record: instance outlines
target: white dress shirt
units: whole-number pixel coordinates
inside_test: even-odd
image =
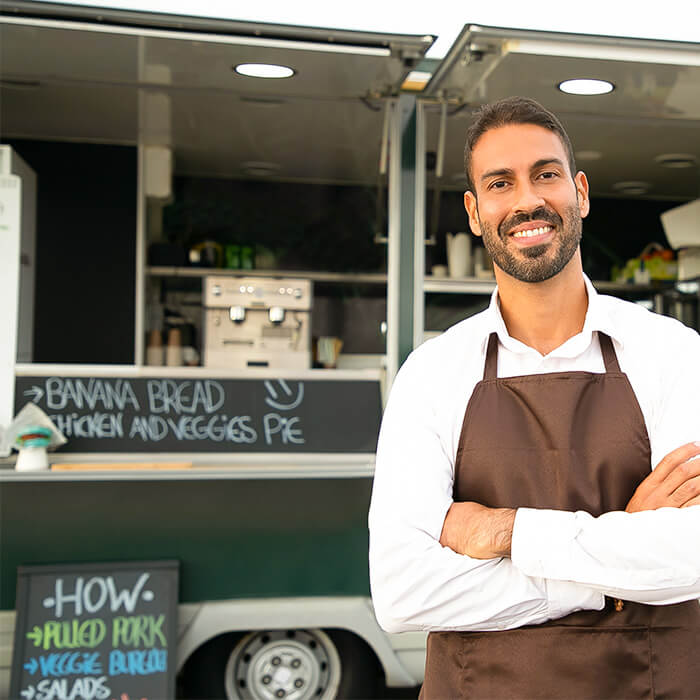
[[[525,508],[516,511],[510,558],[479,560],[458,554],[438,543],[445,516],[452,502],[455,458],[467,403],[476,384],[482,379],[488,337],[494,330],[499,337],[498,377],[569,371],[605,372],[596,330],[611,336],[621,369],[627,374],[642,411],[650,439],[653,467],[670,451],[686,443],[700,440],[700,335],[679,322],[620,299],[598,294],[586,277],[589,302],[583,330],[546,356],[509,336],[500,313],[496,291],[487,310],[461,322],[413,351],[396,377],[382,421],[370,513],[370,574],[373,600],[379,623],[389,632],[416,630],[498,630],[545,622],[581,609],[603,609],[605,595],[651,604],[673,603],[700,597],[700,505],[681,509],[667,508],[636,513],[610,512],[595,518],[588,513]]]

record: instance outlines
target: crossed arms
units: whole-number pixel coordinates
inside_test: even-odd
[[[640,485],[625,509],[594,518],[588,513],[526,508],[493,510],[474,503],[453,503],[451,454],[455,448],[443,431],[444,417],[424,403],[408,412],[399,409],[413,400],[414,388],[410,382],[395,382],[392,398],[395,408],[386,413],[378,453],[370,516],[370,575],[375,612],[381,625],[388,631],[460,630],[471,631],[506,629],[557,619],[575,611],[603,609],[606,595],[644,603],[667,604],[700,597],[700,459],[687,461],[700,453],[700,446],[690,443],[669,453]],[[695,412],[688,416],[680,410],[660,413],[659,420],[674,426],[665,444],[681,437],[694,440],[698,424]],[[697,396],[695,384],[682,380],[689,395]],[[692,396],[684,404],[696,405]]]
[[[489,508],[474,502],[459,502],[451,505],[445,518],[439,543],[457,553],[476,559],[488,559],[511,556],[512,538],[516,509]],[[700,504],[700,459],[693,460],[700,452],[700,442],[692,442],[678,448],[664,457],[654,471],[643,480],[626,506],[625,512],[634,513],[662,508],[684,508]]]

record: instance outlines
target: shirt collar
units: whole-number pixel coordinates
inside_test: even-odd
[[[623,346],[623,340],[620,334],[620,329],[612,322],[604,297],[596,291],[587,275],[583,274],[584,281],[588,296],[588,306],[582,332],[563,345],[567,345],[576,338],[581,342],[585,343],[585,347],[589,347],[594,331],[605,333]],[[492,293],[488,309],[485,315],[484,334],[482,341],[482,351],[485,351],[486,344],[491,333],[496,332],[501,343],[515,352],[525,352],[533,350],[509,335],[500,310],[500,302],[498,296],[498,287]]]

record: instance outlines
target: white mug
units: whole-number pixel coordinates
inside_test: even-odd
[[[469,234],[463,232],[455,234],[447,233],[447,252],[449,273],[450,277],[457,278],[465,277],[471,275],[471,242]]]

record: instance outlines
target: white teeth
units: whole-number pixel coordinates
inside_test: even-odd
[[[552,226],[546,226],[533,229],[513,232],[513,236],[518,238],[525,237],[531,237],[543,234],[551,230]]]

